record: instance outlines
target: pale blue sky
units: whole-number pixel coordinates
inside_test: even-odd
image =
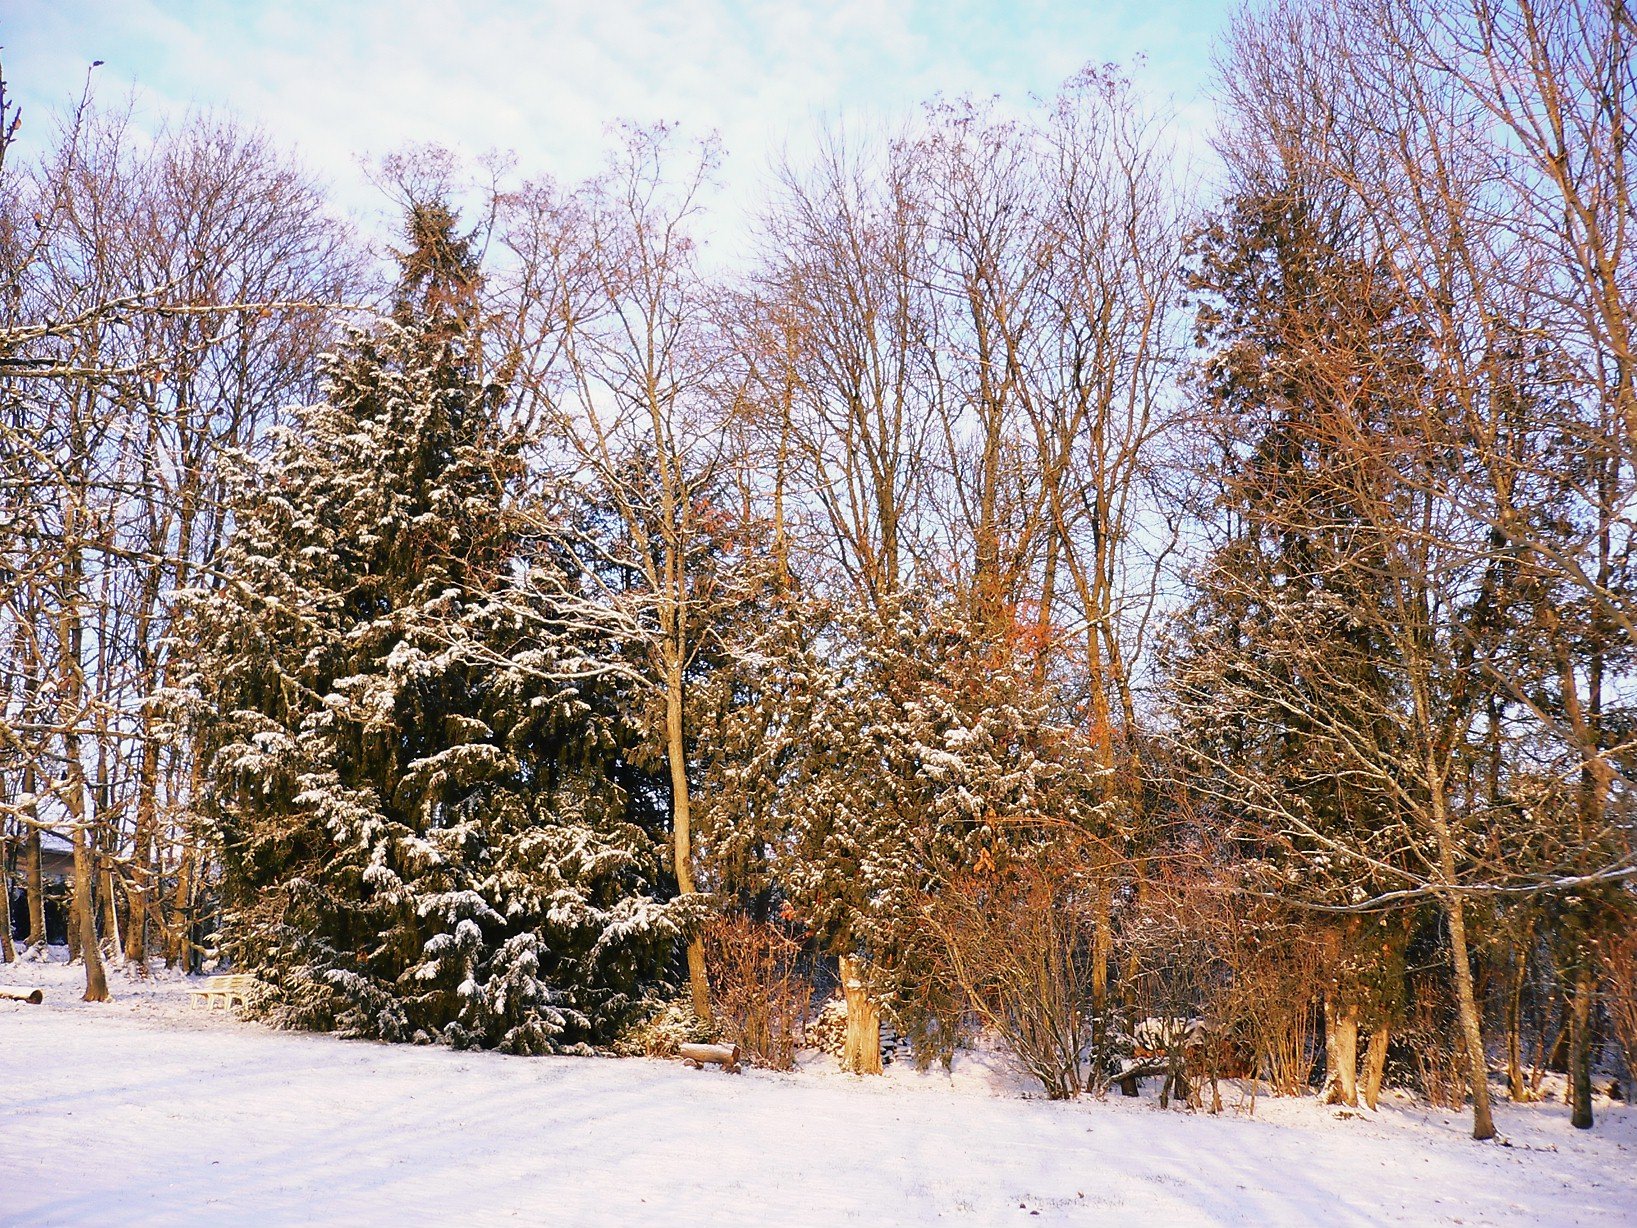
[[[74,98],[90,60],[105,60],[95,79],[98,99],[117,103],[134,89],[140,125],[194,105],[225,108],[261,124],[359,208],[368,197],[356,159],[427,140],[467,151],[513,149],[523,169],[571,179],[593,168],[612,119],[675,120],[696,133],[718,131],[729,155],[722,174],[734,198],[748,195],[774,149],[787,142],[799,149],[821,115],[892,121],[935,92],[993,94],[1021,103],[1030,93],[1048,93],[1087,61],[1148,64],[1134,73],[1155,94],[1172,97],[1187,141],[1209,124],[1203,93],[1211,41],[1231,12],[1231,0],[1050,0],[871,3],[848,0],[596,0],[590,3],[504,0],[0,0],[0,33],[7,79],[25,106],[28,144],[46,139],[49,114]]]

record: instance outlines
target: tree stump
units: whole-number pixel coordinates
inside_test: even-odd
[[[854,1074],[882,1074],[879,1009],[866,992],[863,960],[854,956],[847,956],[840,959],[840,972],[846,1007],[846,1028],[842,1067]]]

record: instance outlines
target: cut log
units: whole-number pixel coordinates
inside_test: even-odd
[[[34,1004],[43,1004],[43,990],[39,988],[33,988],[9,986],[0,986],[0,999],[12,1000]]]
[[[695,1069],[700,1069],[706,1064],[720,1065],[730,1073],[739,1073],[739,1048],[736,1044],[732,1045],[702,1044],[698,1043],[685,1043],[679,1046],[679,1053],[684,1063]]]

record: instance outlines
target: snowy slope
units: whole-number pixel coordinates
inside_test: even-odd
[[[874,1081],[816,1072],[735,1076],[640,1060],[505,1057],[278,1033],[187,1005],[179,978],[136,985],[114,973],[115,1004],[79,1004],[77,969],[27,963],[0,968],[0,982],[48,986],[45,1006],[0,1003],[0,1224],[543,1224],[548,1225],[1117,1224],[1142,1219],[1165,1224],[1612,1224],[1637,1221],[1637,1113],[1615,1106],[1590,1134],[1571,1130],[1563,1104],[1498,1109],[1510,1147],[1471,1143],[1464,1118],[1403,1105],[1344,1120],[1310,1102],[1259,1101],[1255,1118],[1163,1112],[1150,1100],[1052,1104],[994,1092],[999,1078],[976,1069],[954,1080],[905,1072]]]

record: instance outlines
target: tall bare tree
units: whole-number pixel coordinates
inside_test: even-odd
[[[511,202],[509,245],[518,260],[512,347],[527,413],[540,418],[549,450],[545,462],[567,465],[594,504],[607,508],[615,530],[599,559],[584,560],[609,601],[630,610],[634,626],[646,628],[641,652],[670,794],[674,871],[679,894],[696,894],[688,692],[712,635],[718,573],[706,564],[727,439],[719,394],[724,354],[716,342],[710,301],[691,230],[717,156],[709,144],[679,151],[680,138],[669,130],[627,127],[605,173],[565,197],[546,185],[528,189]],[[695,935],[686,951],[694,1013],[708,1021],[710,1004],[702,941]]]

